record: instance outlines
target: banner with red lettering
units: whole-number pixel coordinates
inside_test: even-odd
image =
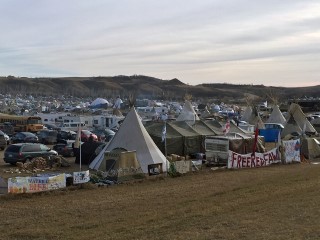
[[[277,163],[281,162],[281,161],[278,154],[277,156],[277,148],[276,148],[264,153],[257,153],[257,152],[253,155],[252,153],[248,154],[239,154],[229,150],[228,163],[228,168],[238,169],[243,168],[251,168],[262,167],[267,166],[273,163]]]

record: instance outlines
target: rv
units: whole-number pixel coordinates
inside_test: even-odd
[[[62,130],[76,131],[74,132],[78,131],[79,127],[82,129],[87,129],[86,126],[86,124],[85,123],[75,122],[70,122],[68,123],[63,123],[61,129]]]

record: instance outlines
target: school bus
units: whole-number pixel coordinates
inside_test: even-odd
[[[41,117],[37,116],[24,116],[14,115],[4,114],[0,114],[0,125],[11,123],[13,127],[15,132],[20,132],[24,131],[29,132],[37,132],[43,129],[43,125],[41,121]]]

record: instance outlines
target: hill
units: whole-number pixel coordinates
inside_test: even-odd
[[[120,75],[111,77],[76,77],[54,78],[32,78],[8,76],[9,77],[0,77],[1,90],[1,94],[8,93],[14,94],[19,93],[26,93],[34,95],[69,95],[82,97],[91,96],[113,97],[117,95],[126,96],[133,94],[140,98],[166,99],[175,100],[182,99],[187,94],[191,94],[195,99],[204,98],[211,98],[225,100],[223,101],[245,99],[246,96],[250,96],[265,99],[270,95],[275,96],[279,99],[300,98],[306,96],[313,97],[317,97],[320,90],[320,85],[311,87],[292,88],[276,87],[270,87],[262,85],[239,85],[222,83],[202,84],[194,86],[186,84],[177,79],[168,80],[164,80],[152,77],[139,75],[127,76]]]

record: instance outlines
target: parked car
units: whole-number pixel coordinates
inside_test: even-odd
[[[55,144],[57,142],[57,138],[58,132],[55,130],[51,130],[43,129],[45,130],[40,130],[42,131],[37,132],[37,134],[39,141],[40,142],[44,144]]]
[[[9,145],[10,143],[10,139],[9,135],[8,135],[4,132],[0,130],[0,135],[3,135],[6,141],[6,144]]]
[[[28,132],[20,132],[16,133],[12,136],[11,141],[13,143],[36,143],[38,142],[38,138],[35,134]]]
[[[81,141],[84,142],[88,141],[91,136],[92,138],[93,141],[98,141],[98,139],[97,135],[88,130],[81,130]]]
[[[47,146],[43,144],[37,143],[16,143],[18,144],[13,144],[8,146],[5,151],[4,154],[4,162],[9,163],[14,165],[18,162],[26,162],[31,160],[35,157],[48,157],[58,155],[58,153]]]
[[[12,136],[14,133],[14,125],[13,127],[12,123],[8,122],[2,122],[4,123],[0,123],[0,130],[1,130],[9,136]]]
[[[104,141],[108,142],[114,137],[115,133],[115,132],[107,128],[105,129],[97,129],[92,131],[92,133],[96,134],[98,138],[98,142],[99,141],[105,142]]]
[[[44,124],[44,128],[45,128],[49,130],[58,130],[56,131],[61,130],[61,128],[56,126],[57,125],[46,123]]]
[[[53,146],[53,150],[57,151],[58,154],[63,156],[64,157],[73,157],[75,156],[74,152],[73,145],[75,141],[68,141],[65,143],[58,143]]]
[[[69,140],[75,140],[76,138],[77,133],[73,131],[65,130],[62,130],[58,131],[57,139],[57,143],[66,143],[68,139]]]
[[[7,141],[4,135],[2,134],[0,134],[0,149],[3,150],[7,147]]]

